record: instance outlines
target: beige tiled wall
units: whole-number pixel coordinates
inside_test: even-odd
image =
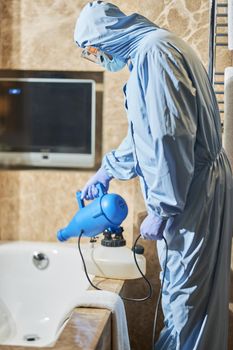
[[[39,0],[35,1],[25,0],[1,0],[0,5],[0,68],[7,69],[54,70],[99,70],[98,67],[80,58],[80,50],[73,44],[73,32],[76,18],[82,7],[88,2],[83,0]],[[83,186],[92,173],[87,171],[29,170],[0,170],[0,239],[20,239],[55,240],[55,234],[58,228],[64,226],[76,210],[75,191]],[[121,7],[126,13],[139,12],[157,24],[175,31],[191,44],[198,52],[203,62],[207,64],[208,28],[208,0],[187,0],[171,1],[159,0],[131,1],[116,0],[115,4]],[[127,123],[123,103],[122,86],[129,76],[127,69],[119,73],[105,73],[103,120],[103,153],[117,146],[126,133]],[[137,218],[137,212],[144,211],[144,206],[136,180],[122,183],[115,182],[110,189],[123,194],[128,201],[130,213],[125,224],[126,235],[130,243],[133,231],[133,218]]]

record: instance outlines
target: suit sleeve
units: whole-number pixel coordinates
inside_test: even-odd
[[[108,153],[103,157],[102,164],[108,175],[117,179],[122,180],[126,180],[131,179],[137,176],[135,169],[135,165],[133,152],[132,147],[132,137],[129,128],[127,135],[117,149],[112,151]]]

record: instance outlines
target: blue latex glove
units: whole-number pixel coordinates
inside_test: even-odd
[[[104,169],[102,166],[96,173],[95,175],[91,177],[82,190],[81,199],[84,199],[91,200],[97,197],[98,195],[98,189],[96,188],[96,184],[99,183],[100,183],[105,187],[106,193],[108,190],[110,180],[114,177],[110,177]]]
[[[167,220],[162,218],[158,216],[153,213],[151,213],[147,215],[147,216],[143,221],[140,227],[140,233],[142,237],[142,238],[146,239],[155,240],[159,240],[163,239],[163,234],[166,224]]]

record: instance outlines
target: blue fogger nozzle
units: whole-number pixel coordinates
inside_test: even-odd
[[[104,187],[100,183],[96,186],[98,189],[98,197],[94,199],[91,203],[86,206],[85,207],[84,202],[81,198],[81,193],[80,191],[76,193],[77,200],[79,205],[79,210],[72,219],[68,225],[68,226],[58,231],[57,235],[58,241],[65,241],[72,237],[79,237],[82,231],[83,235],[90,237],[95,236],[101,233],[105,230],[110,228],[116,230],[120,226],[122,222],[126,217],[128,213],[128,209],[127,205],[125,201],[120,195],[114,194],[109,194],[104,191]]]

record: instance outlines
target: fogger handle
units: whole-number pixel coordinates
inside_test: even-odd
[[[81,197],[82,191],[78,191],[77,193],[76,191],[76,197],[78,204],[79,209],[83,208],[84,207],[85,207],[84,201]]]
[[[85,206],[84,200],[81,197],[82,191],[78,191],[77,193],[76,191],[76,196],[79,208],[80,209],[84,208]],[[106,192],[106,190],[103,184],[102,183],[98,183],[97,182],[96,187],[98,191],[98,196],[96,197],[100,197],[103,196]]]

